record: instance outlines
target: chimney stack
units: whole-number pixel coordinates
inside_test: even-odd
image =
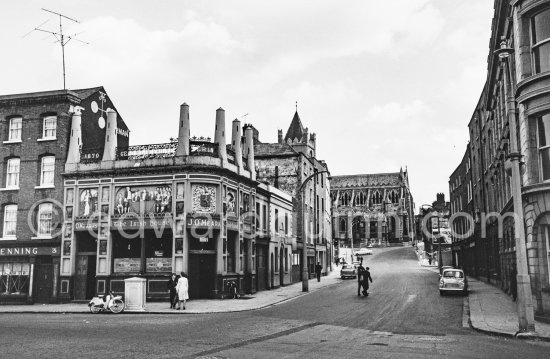
[[[104,151],[102,160],[104,161],[115,160],[116,158],[117,136],[116,132],[117,124],[117,113],[112,109],[108,107],[107,113],[106,133]]]
[[[235,153],[235,163],[238,168],[239,173],[243,173],[243,167],[242,158],[243,160],[242,151],[242,135],[240,122],[238,119],[234,119],[232,124],[233,128],[232,129],[232,141],[231,145]]]
[[[71,128],[69,143],[69,149],[67,158],[66,163],[80,163],[80,148],[82,144],[81,121],[81,112],[83,108],[79,106],[75,106],[74,111],[72,115]]]
[[[227,162],[226,140],[225,133],[225,111],[221,107],[216,110],[216,122],[215,131],[214,142],[218,144],[218,154],[223,163]]]
[[[278,132],[278,143],[281,144],[283,143],[283,133],[282,129],[279,129]]]
[[[178,136],[178,144],[176,152],[176,156],[188,156],[189,154],[190,142],[189,144],[190,138],[190,129],[189,110],[189,106],[184,102],[180,107],[179,129]]]
[[[245,149],[247,158],[247,162],[251,175],[251,179],[256,180],[255,164],[254,157],[254,147],[253,128],[249,125],[245,125]]]

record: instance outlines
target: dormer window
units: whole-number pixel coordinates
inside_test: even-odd
[[[10,119],[9,124],[9,130],[8,141],[21,141],[22,127],[22,117],[15,117]]]

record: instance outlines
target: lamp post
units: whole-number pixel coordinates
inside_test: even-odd
[[[313,175],[311,175],[304,180],[298,189],[297,193],[302,194],[302,238],[303,245],[302,258],[302,291],[307,292],[309,291],[309,278],[307,264],[307,238],[306,227],[307,229],[306,219],[305,193],[302,192],[308,182],[313,178],[320,174],[325,173],[329,173],[328,170],[319,171],[315,170]],[[316,198],[316,194],[314,194],[314,198]],[[314,242],[314,246],[316,245]]]
[[[515,214],[515,236],[517,271],[517,302],[519,329],[520,332],[531,332],[535,331],[534,311],[533,304],[530,281],[528,270],[525,237],[524,220],[521,188],[520,165],[521,154],[518,145],[515,100],[512,81],[513,81],[510,65],[508,59],[515,50],[507,46],[506,39],[500,43],[500,48],[494,52],[499,58],[503,67],[504,83],[504,93],[506,100],[506,113],[509,122],[510,144],[510,152],[508,159],[511,166],[513,206]]]

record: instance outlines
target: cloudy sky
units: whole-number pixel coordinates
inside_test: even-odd
[[[80,24],[63,22],[67,34],[79,33],[78,38],[90,43],[71,42],[66,46],[67,87],[76,89],[103,85],[131,130],[131,144],[162,143],[176,135],[180,103],[190,104],[191,135],[214,137],[215,109],[224,107],[227,121],[246,115],[242,121],[253,123],[259,130],[261,142],[277,142],[277,129],[287,130],[294,113],[296,100],[303,124],[317,134],[318,157],[326,161],[333,175],[392,172],[408,167],[412,192],[417,206],[434,201],[436,192],[444,192],[448,199],[448,177],[461,160],[467,143],[467,125],[485,81],[493,0],[456,0],[264,1],[141,1],[68,0],[64,1],[11,1],[0,4],[0,40],[2,44],[0,94],[62,89],[61,51],[54,38],[38,32],[25,33],[47,20],[42,29],[58,31],[58,17],[41,11],[42,6],[79,20]]]

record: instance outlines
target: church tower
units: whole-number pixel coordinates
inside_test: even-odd
[[[297,152],[304,153],[308,157],[316,157],[316,137],[315,133],[309,134],[308,129],[303,126],[297,111],[297,109],[285,136],[282,141],[293,147]],[[281,141],[282,133],[279,129],[279,141]]]

